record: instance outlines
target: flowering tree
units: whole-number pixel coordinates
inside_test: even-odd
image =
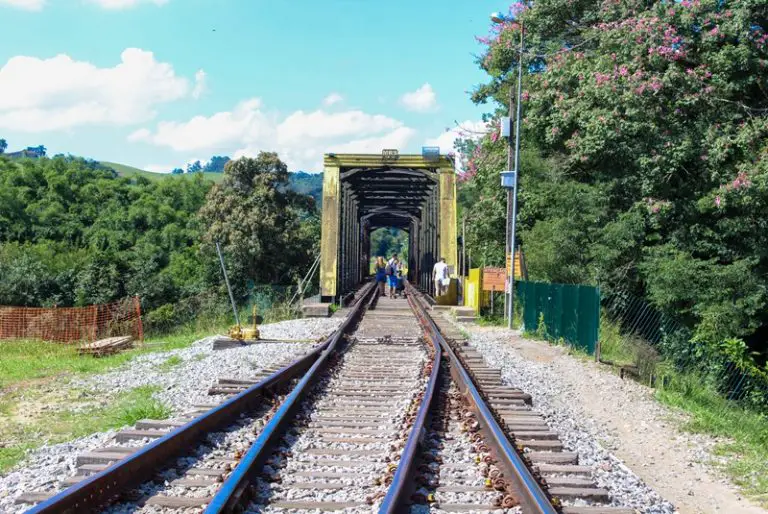
[[[478,64],[489,74],[489,81],[475,90],[474,101],[505,104],[517,58],[521,25],[526,29],[523,141],[551,163],[550,184],[526,183],[526,166],[522,166],[522,239],[526,251],[545,247],[573,215],[581,216],[578,239],[581,271],[567,279],[601,283],[602,287],[630,287],[699,328],[699,336],[713,341],[729,335],[747,336],[768,322],[768,229],[768,4],[763,0],[684,0],[679,2],[628,0],[538,0],[526,7],[518,3],[511,8],[518,21],[494,26],[489,36],[477,39],[485,46]],[[569,208],[541,203],[557,189]],[[567,270],[569,251],[558,261],[557,251],[546,265]],[[498,174],[500,161],[486,158],[496,169],[474,171],[475,175]],[[528,259],[534,274],[546,267],[535,259]],[[489,136],[479,147],[495,145]],[[494,151],[502,156],[503,145]]]

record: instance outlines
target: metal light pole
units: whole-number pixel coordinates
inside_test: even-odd
[[[505,293],[505,313],[507,320],[508,328],[512,328],[514,312],[515,247],[517,202],[517,194],[520,154],[521,121],[523,57],[524,47],[524,28],[521,22],[520,27],[520,45],[518,61],[518,73],[515,122],[514,162],[512,162],[512,142],[509,136],[508,171],[502,171],[501,176],[502,186],[508,189],[507,230],[508,239],[506,243],[507,253],[511,262],[508,271],[507,282],[509,286],[508,301]],[[499,13],[492,13],[491,20],[496,23],[504,23],[512,20]],[[512,115],[512,96],[510,87],[510,120]]]

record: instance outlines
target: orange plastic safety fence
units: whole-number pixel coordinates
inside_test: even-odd
[[[143,330],[139,299],[132,297],[108,304],[66,308],[44,308],[0,306],[0,339],[38,339],[66,343],[93,341],[107,337],[132,335],[136,340],[143,341]]]

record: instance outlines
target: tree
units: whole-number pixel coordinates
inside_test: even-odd
[[[184,170],[180,168],[174,168],[171,173],[175,175],[182,174],[184,173]]]
[[[200,161],[198,160],[194,162],[187,165],[187,173],[195,173],[203,171],[202,165]]]
[[[521,237],[531,273],[549,279],[558,270],[572,270],[569,280],[600,283],[604,291],[628,288],[695,328],[698,341],[718,342],[730,336],[746,337],[768,324],[768,257],[762,249],[768,247],[768,72],[768,3],[747,1],[703,0],[677,2],[545,0],[514,8],[525,27],[527,47],[523,127],[524,145],[550,164],[546,180],[530,182],[532,175],[524,164],[521,168]],[[514,83],[520,25],[508,22],[480,41],[487,47],[479,62],[490,78],[473,93],[477,103],[492,100],[503,106]],[[481,143],[481,154],[474,157],[478,177],[494,175],[502,168],[504,147],[493,142],[494,132]]]
[[[8,142],[4,139],[0,138],[0,154],[3,154],[6,150],[8,146],[7,143]]]
[[[30,152],[37,157],[45,157],[47,149],[44,145],[38,145],[40,146],[32,147],[28,147],[26,151]]]
[[[203,230],[196,216],[212,184],[202,179],[153,181],[140,177],[133,183],[92,162],[69,156],[57,156],[51,159],[19,161],[0,160],[0,304],[40,306],[56,304],[63,306],[82,305],[116,300],[126,295],[138,294],[148,311],[206,289],[208,260],[198,252]]]
[[[314,203],[310,197],[299,195],[286,188],[288,181],[287,167],[275,153],[262,152],[255,158],[243,158],[229,162],[226,166],[222,182],[214,186],[200,212],[200,223],[208,227],[205,240],[211,253],[215,240],[220,241],[226,254],[233,286],[242,292],[247,281],[278,284],[291,283],[308,268],[314,258],[319,234],[302,229],[311,220],[307,220],[307,214],[314,214]]]
[[[223,173],[226,163],[232,160],[227,156],[213,156],[209,162],[204,166],[204,171],[209,172]]]

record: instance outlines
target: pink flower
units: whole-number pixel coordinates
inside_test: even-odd
[[[736,179],[731,183],[731,187],[736,190],[741,189],[745,189],[749,188],[752,184],[745,172],[739,172]]]
[[[718,194],[715,199],[715,204],[718,209],[721,205],[721,198]]]
[[[597,85],[601,85],[607,82],[611,79],[611,75],[601,73],[597,71],[594,75],[596,80]]]
[[[499,135],[498,131],[494,130],[491,134],[490,136],[491,142],[495,143],[498,139]]]

